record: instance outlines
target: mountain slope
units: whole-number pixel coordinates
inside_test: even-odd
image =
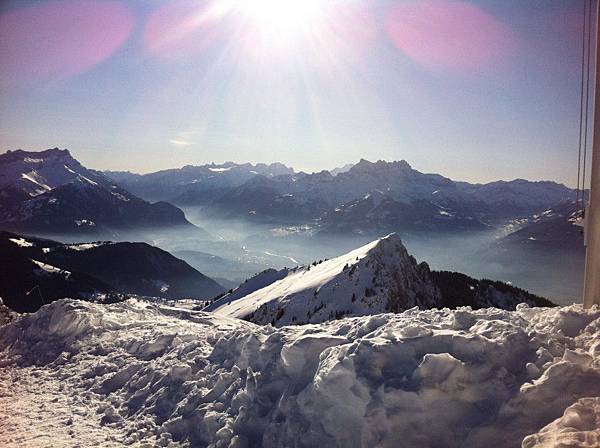
[[[325,234],[352,233],[363,235],[377,234],[402,230],[421,232],[432,231],[445,232],[465,230],[482,230],[490,227],[479,219],[460,210],[451,210],[427,200],[421,199],[410,202],[404,202],[396,201],[386,194],[378,190],[367,194],[361,198],[342,205],[324,214],[318,221],[319,233]]]
[[[478,281],[457,273],[431,273],[426,263],[418,263],[408,253],[397,235],[391,234],[335,259],[317,262],[310,265],[257,277],[267,285],[259,289],[253,288],[246,292],[241,288],[213,302],[206,310],[263,324],[270,323],[278,326],[290,324],[315,323],[347,316],[357,316],[375,314],[383,312],[397,312],[414,307],[425,308],[468,305],[476,308],[498,306],[508,309],[514,309],[518,303],[524,302],[533,305],[550,306],[550,302],[500,282]]]
[[[498,245],[503,246],[513,245],[528,246],[533,250],[537,248],[549,248],[565,250],[582,251],[584,247],[583,240],[583,227],[577,224],[577,214],[575,202],[565,201],[553,206],[524,220],[521,220],[510,227],[512,231],[498,241]]]
[[[54,243],[41,240],[25,239],[17,235],[6,232],[0,232],[0,296],[7,307],[19,312],[31,312],[35,311],[45,304],[64,297],[86,298],[99,293],[106,293],[112,290],[111,286],[96,278],[80,272],[72,272],[50,264],[41,259],[43,252],[42,248]]]
[[[462,182],[457,184],[460,191],[471,201],[480,201],[492,210],[497,217],[510,217],[519,214],[532,214],[543,210],[540,206],[548,208],[562,201],[575,199],[575,191],[563,185],[550,181],[530,181],[522,179],[517,179],[510,181],[498,181],[485,184],[470,184]]]
[[[41,152],[13,151],[0,155],[0,227],[8,230],[41,232],[48,233],[101,233],[110,229],[134,229],[173,226],[192,227],[181,210],[165,202],[151,204],[129,193],[101,174],[85,168],[66,151],[55,148]]]
[[[207,299],[223,292],[224,288],[183,261],[162,250],[144,243],[116,243],[104,242],[67,245],[53,241],[21,236],[7,232],[0,232],[0,247],[3,255],[1,263],[3,273],[0,282],[0,295],[9,307],[21,311],[38,309],[42,301],[50,301],[64,297],[89,297],[95,293],[115,292],[168,298],[173,299],[184,298]],[[35,296],[25,294],[37,285],[40,289]]]

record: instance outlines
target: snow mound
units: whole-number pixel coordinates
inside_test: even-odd
[[[600,392],[600,308],[585,312],[581,307],[539,308],[520,307],[514,312],[496,309],[418,310],[345,319],[319,324],[273,328],[218,315],[136,300],[110,305],[60,300],[0,328],[0,446],[196,446],[218,447],[275,446],[312,447],[316,446],[443,447],[518,446],[526,435],[527,447],[546,442],[551,432],[568,426],[585,435],[572,437],[595,437],[589,424],[597,415]]]
[[[567,408],[563,416],[553,422],[542,429],[539,433],[527,437],[522,444],[523,448],[562,447],[594,448],[600,446],[600,398],[598,397],[580,399],[574,404]]]

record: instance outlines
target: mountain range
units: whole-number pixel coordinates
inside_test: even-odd
[[[181,206],[202,206],[208,215],[230,218],[241,218],[253,221],[282,224],[312,223],[322,232],[380,232],[394,230],[466,230],[487,228],[509,220],[539,212],[562,201],[574,199],[575,191],[563,185],[548,181],[534,182],[520,179],[479,184],[455,181],[438,174],[427,174],[414,169],[405,161],[387,162],[361,159],[357,164],[340,169],[309,174],[295,171],[280,164],[267,165],[233,164],[197,166],[142,175],[127,173],[104,173],[120,185],[144,198],[166,200]]]
[[[202,203],[209,202],[212,198],[211,194],[218,194],[224,190],[238,187],[256,176],[264,176],[268,178],[283,175],[294,175],[294,170],[280,163],[264,164],[238,164],[231,162],[221,164],[211,164],[200,166],[194,166],[188,165],[181,168],[164,170],[143,175],[129,172],[117,171],[105,171],[105,175],[126,188],[133,193],[150,200],[167,200],[179,203]]]
[[[82,166],[68,151],[55,148],[38,152],[16,150],[0,155],[0,228],[17,232],[76,233],[100,233],[114,229],[124,230],[192,226],[177,206],[200,206],[206,216],[244,219],[255,222],[292,225],[309,224],[319,233],[356,233],[376,236],[386,232],[399,231],[426,232],[430,231],[449,232],[489,229],[515,219],[522,219],[574,198],[576,192],[562,185],[549,181],[533,182],[519,179],[481,184],[458,182],[437,174],[426,174],[414,169],[405,161],[389,162],[360,160],[357,164],[339,169],[309,174],[295,171],[280,163],[266,164],[238,164],[231,162],[219,165],[189,166],[142,175],[125,172],[99,172]]]

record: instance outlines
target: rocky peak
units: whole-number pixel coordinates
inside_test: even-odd
[[[412,170],[412,167],[404,160],[388,162],[383,160],[379,160],[376,162],[371,162],[365,159],[360,159],[360,161],[349,170],[348,173],[359,174],[363,173],[370,174],[396,172]]]

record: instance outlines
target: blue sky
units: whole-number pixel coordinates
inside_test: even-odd
[[[0,14],[0,150],[66,147],[83,163],[94,168],[145,172],[185,165],[227,161],[280,162],[311,172],[365,159],[406,160],[417,169],[469,181],[521,178],[557,180],[571,185],[575,184],[578,136],[582,0],[497,0],[493,1],[423,0],[281,0],[284,8],[269,0],[240,1],[232,0],[120,1],[62,0],[30,2],[2,1]]]

